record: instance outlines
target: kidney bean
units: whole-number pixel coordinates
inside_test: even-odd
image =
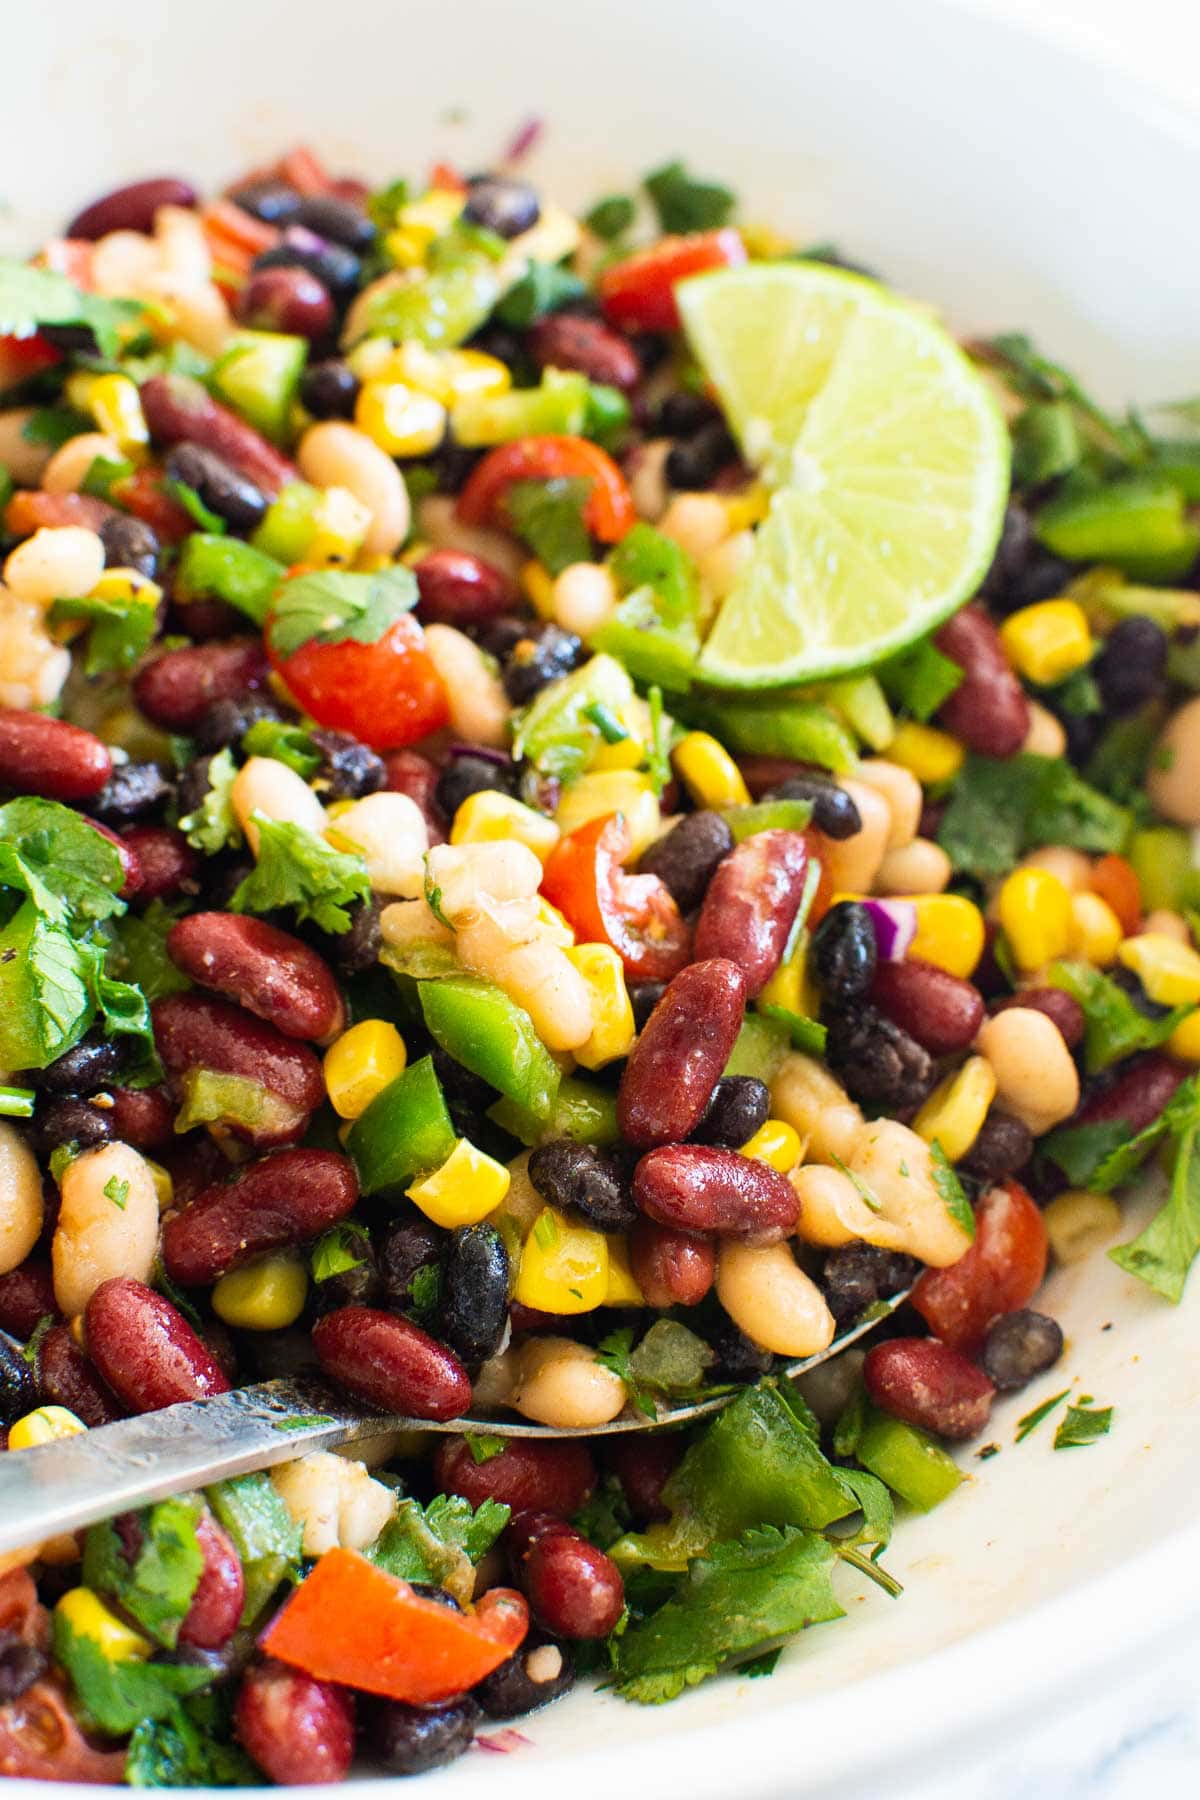
[[[264,682],[269,671],[265,652],[259,639],[238,638],[168,651],[140,669],[133,681],[134,697],[140,709],[154,723],[170,731],[191,732],[214,701],[233,699]]]
[[[1002,758],[1014,755],[1025,741],[1030,725],[1029,702],[1006,656],[996,628],[983,606],[972,603],[948,620],[933,639],[938,649],[964,670],[964,680],[938,711],[938,721],[977,753]]]
[[[733,835],[725,819],[716,811],[702,810],[685,816],[665,834],[650,845],[639,860],[638,871],[656,875],[664,883],[682,913],[690,912],[700,905],[719,866],[734,849]]]
[[[173,447],[166,458],[165,471],[167,478],[192,488],[206,507],[225,521],[236,532],[249,533],[260,523],[265,515],[267,503],[261,490],[226,460],[202,446],[185,441]]]
[[[877,952],[872,917],[865,907],[855,902],[839,902],[827,912],[813,934],[809,954],[812,971],[826,1001],[833,1007],[843,1007],[862,997],[870,989],[876,968]]]
[[[377,229],[361,205],[331,193],[302,195],[295,222],[327,239],[359,252],[366,251],[374,241]]]
[[[111,1113],[114,1137],[142,1151],[156,1149],[172,1142],[176,1109],[162,1086],[144,1089],[113,1087],[108,1090],[113,1102]]]
[[[57,1325],[45,1334],[38,1347],[37,1373],[41,1393],[45,1402],[64,1406],[90,1428],[110,1423],[126,1415],[126,1409],[103,1380],[67,1325]]]
[[[693,956],[699,961],[723,957],[743,969],[748,997],[755,997],[778,965],[803,894],[808,864],[808,846],[801,833],[772,829],[745,839],[718,867],[708,887],[696,927]]]
[[[871,999],[883,1014],[933,1056],[950,1055],[971,1045],[984,1019],[984,1002],[978,990],[970,983],[951,974],[937,966],[915,958],[901,962],[879,962],[871,987]]]
[[[905,1422],[952,1440],[965,1439],[978,1433],[987,1423],[996,1389],[986,1375],[959,1351],[933,1338],[896,1338],[872,1347],[865,1359],[862,1373],[869,1398],[880,1408]]]
[[[209,1397],[229,1390],[231,1385],[209,1350],[176,1307],[152,1289],[131,1278],[122,1276],[105,1281],[89,1299],[84,1316],[87,1351],[104,1381],[131,1410],[141,1414],[180,1402]]]
[[[1022,990],[995,1003],[991,1010],[997,1012],[1018,1007],[1043,1013],[1058,1029],[1069,1050],[1075,1050],[1084,1040],[1086,1025],[1083,1009],[1073,997],[1061,989],[1049,986]]]
[[[261,1253],[310,1240],[349,1215],[358,1200],[358,1183],[351,1163],[335,1152],[301,1148],[284,1150],[244,1166],[228,1182],[207,1187],[164,1224],[161,1243],[162,1259],[170,1277],[184,1286],[206,1285]]]
[[[981,1359],[984,1370],[997,1389],[1002,1392],[1016,1391],[1057,1362],[1062,1354],[1064,1339],[1061,1328],[1054,1319],[1032,1310],[1023,1309],[1001,1315],[989,1328]]]
[[[193,208],[197,202],[197,192],[191,184],[179,178],[164,177],[140,180],[111,191],[82,209],[66,227],[65,236],[71,239],[95,240],[115,231],[122,230],[148,234],[153,232],[156,212],[163,206]]]
[[[298,469],[234,412],[211,398],[201,384],[183,375],[156,375],[141,384],[140,393],[147,425],[155,442],[168,446],[186,442],[199,445],[230,462],[272,499],[283,486],[300,479]]]
[[[132,569],[151,580],[155,579],[158,571],[160,548],[158,537],[151,526],[140,519],[115,511],[95,526],[105,547],[105,566]]]
[[[1157,1118],[1186,1075],[1186,1069],[1153,1052],[1125,1067],[1110,1085],[1089,1095],[1072,1122],[1076,1125],[1093,1124],[1113,1120],[1122,1120],[1134,1136]]]
[[[774,1241],[794,1230],[800,1206],[795,1192],[786,1178],[771,1166],[731,1150],[695,1144],[674,1144],[653,1149],[640,1159],[634,1174],[634,1198],[642,1211],[657,1222],[678,1230],[722,1233],[764,1242]]]
[[[0,787],[67,803],[87,800],[102,789],[113,771],[112,757],[106,746],[93,733],[71,723],[42,714],[11,708],[0,708]]]
[[[280,1103],[279,1116],[266,1122],[261,1130],[244,1132],[254,1141],[279,1141],[279,1133],[289,1138],[325,1097],[324,1081],[319,1060],[309,1047],[285,1036],[267,1022],[226,1001],[195,993],[166,995],[151,1005],[156,1046],[169,1076],[177,1080],[192,1069],[205,1069],[239,1076],[259,1084]]]
[[[606,1445],[606,1461],[616,1475],[635,1522],[640,1527],[667,1519],[671,1510],[663,1500],[663,1489],[681,1460],[684,1447],[682,1438],[676,1433],[656,1434],[639,1433],[615,1437]]]
[[[441,1334],[467,1365],[478,1365],[498,1351],[507,1326],[510,1266],[508,1253],[500,1233],[486,1222],[454,1229],[444,1255],[440,1320]]]
[[[42,1318],[58,1316],[49,1262],[30,1259],[0,1277],[0,1329],[23,1341],[30,1339]]]
[[[346,1016],[341,994],[322,957],[294,936],[263,920],[228,912],[201,912],[181,918],[167,935],[166,948],[173,962],[194,981],[240,1003],[289,1037],[325,1042],[340,1033]]]
[[[136,858],[139,878],[136,895],[139,904],[144,905],[154,900],[171,897],[196,882],[201,861],[182,833],[173,828],[160,825],[131,825],[122,832],[122,841]]]
[[[629,392],[641,379],[641,362],[629,341],[598,320],[575,314],[546,314],[532,325],[528,336],[529,351],[538,367],[580,371],[591,381]]]
[[[1024,1123],[1014,1117],[992,1110],[987,1115],[971,1149],[958,1165],[960,1172],[980,1183],[988,1185],[1001,1181],[1022,1169],[1033,1154],[1034,1142],[1032,1134]]]
[[[206,1509],[197,1522],[196,1539],[204,1559],[200,1577],[178,1635],[178,1643],[208,1650],[218,1649],[232,1637],[240,1622],[245,1596],[245,1585],[242,1564],[228,1535]]]
[[[927,1269],[916,1282],[911,1301],[938,1339],[971,1355],[978,1349],[990,1324],[998,1315],[1023,1309],[1040,1287],[1046,1268],[1048,1241],[1043,1216],[1024,1187],[1011,1179],[985,1193],[975,1211],[976,1230],[974,1242],[959,1261],[943,1269]]]
[[[331,332],[337,312],[330,292],[316,275],[301,267],[270,267],[259,269],[250,275],[237,297],[235,312],[239,322],[252,328],[295,335],[313,341],[324,339]]]
[[[658,1310],[665,1310],[675,1305],[690,1306],[698,1304],[711,1291],[716,1275],[716,1249],[713,1240],[642,1218],[633,1228],[629,1237],[630,1269],[648,1305]]]
[[[595,1487],[595,1464],[586,1443],[576,1440],[509,1440],[502,1451],[477,1464],[468,1441],[462,1437],[441,1438],[434,1453],[433,1469],[438,1491],[464,1496],[476,1508],[487,1498],[509,1506],[514,1513],[537,1509],[565,1518],[573,1516],[586,1504]]]
[[[624,1587],[620,1572],[611,1557],[572,1531],[554,1531],[539,1536],[522,1559],[521,1583],[537,1621],[556,1636],[579,1640],[605,1637],[615,1627],[624,1609]]]
[[[447,548],[429,550],[413,565],[419,592],[418,613],[424,623],[436,622],[467,630],[485,624],[503,613],[514,600],[512,584],[505,572],[469,552]]]
[[[234,1734],[257,1765],[278,1785],[340,1783],[349,1773],[355,1750],[355,1704],[352,1692],[269,1658],[250,1668],[243,1679],[234,1708]]]
[[[541,1197],[559,1210],[575,1208],[593,1228],[607,1233],[627,1230],[638,1218],[625,1168],[617,1157],[594,1146],[560,1138],[533,1150],[528,1163],[529,1179]]]
[[[472,1383],[457,1356],[408,1320],[376,1309],[351,1306],[326,1314],[313,1328],[313,1346],[323,1371],[356,1397],[382,1410],[441,1421],[453,1420],[469,1409]]]
[[[672,979],[639,1036],[624,1068],[618,1092],[618,1119],[623,1139],[639,1148],[685,1140],[699,1124],[740,1030],[746,997],[746,978],[735,962],[718,957],[692,963]]]
[[[419,752],[402,748],[383,753],[385,791],[404,793],[418,806],[425,820],[430,846],[445,842],[445,820],[436,800],[439,772],[429,760]]]
[[[576,1671],[570,1649],[534,1627],[516,1653],[471,1691],[488,1718],[506,1720],[525,1715],[558,1698],[574,1684]]]
[[[389,1773],[402,1776],[418,1775],[454,1761],[471,1747],[482,1710],[470,1694],[441,1704],[421,1705],[390,1701],[375,1702],[371,1708],[366,1738],[369,1751]]]
[[[747,1143],[766,1121],[770,1111],[770,1091],[762,1080],[748,1076],[725,1076],[717,1082],[707,1109],[692,1136],[694,1142],[737,1148]]]

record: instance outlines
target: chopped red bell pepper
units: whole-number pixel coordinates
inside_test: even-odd
[[[347,638],[334,644],[310,640],[289,655],[281,657],[272,647],[269,621],[265,635],[269,659],[301,706],[324,727],[349,731],[377,751],[413,744],[449,721],[447,692],[426,647],[420,625],[408,615],[396,619],[373,644]]]
[[[912,1290],[912,1301],[936,1337],[954,1348],[970,1354],[979,1349],[989,1325],[997,1316],[1024,1308],[1041,1286],[1047,1262],[1048,1239],[1043,1216],[1026,1189],[1011,1179],[988,1190],[975,1210],[976,1232],[974,1243],[957,1262],[945,1268],[925,1270]]]
[[[112,498],[124,509],[151,526],[159,537],[170,543],[179,543],[196,528],[191,516],[164,490],[162,470],[146,464],[130,476],[115,483],[112,489]]]
[[[503,501],[507,490],[515,481],[578,478],[590,481],[593,487],[584,509],[584,520],[590,532],[604,543],[614,543],[622,539],[638,520],[626,479],[612,458],[599,446],[583,438],[567,435],[531,436],[498,446],[487,454],[472,472],[460,495],[457,508],[458,517],[467,524],[505,524]]]
[[[627,976],[640,980],[669,980],[688,962],[690,933],[670,892],[656,874],[627,874],[622,865],[630,850],[631,834],[623,816],[616,812],[591,821],[560,839],[547,860],[541,892],[566,918],[581,942],[607,943],[621,956]]]
[[[62,360],[63,353],[36,333],[23,338],[0,336],[0,392],[15,387],[44,370],[54,366]]]
[[[747,262],[747,251],[739,232],[729,227],[681,236],[670,236],[602,271],[598,284],[600,300],[608,321],[626,330],[665,331],[679,328],[680,321],[674,294],[675,284],[694,275]]]

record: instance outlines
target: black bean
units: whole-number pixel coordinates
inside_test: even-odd
[[[1134,711],[1159,695],[1165,689],[1168,646],[1166,634],[1152,619],[1140,615],[1122,619],[1115,625],[1092,668],[1104,706],[1109,713],[1119,715]]]
[[[733,849],[733,835],[725,819],[716,811],[702,810],[684,816],[665,834],[653,842],[643,854],[638,865],[641,871],[657,875],[664,882],[682,913],[689,913],[699,906],[718,865]]]
[[[307,368],[302,378],[299,393],[302,404],[315,419],[352,419],[361,383],[346,363],[339,358],[330,358],[313,364]]]
[[[989,1111],[969,1152],[959,1163],[960,1172],[980,1183],[990,1185],[1014,1174],[1025,1166],[1033,1152],[1033,1138],[1027,1127],[1018,1119],[997,1111]]]
[[[498,1091],[483,1078],[461,1064],[440,1046],[435,1044],[432,1050],[434,1067],[448,1104],[452,1110],[460,1107],[481,1114],[497,1099]]]
[[[1154,1001],[1146,991],[1138,975],[1131,969],[1122,967],[1113,969],[1109,978],[1127,994],[1136,1009],[1146,1017],[1154,1020],[1165,1018],[1171,1009],[1161,1003]]]
[[[253,272],[274,267],[299,267],[305,269],[325,285],[336,298],[347,299],[358,284],[361,273],[361,260],[354,252],[296,225],[288,225],[281,243],[259,254],[253,261]]]
[[[322,755],[322,761],[313,779],[325,802],[362,797],[381,790],[387,778],[383,760],[352,734],[336,730],[320,728],[311,733],[312,741]]]
[[[444,1588],[430,1581],[418,1580],[408,1583],[413,1592],[442,1606],[447,1610],[461,1613],[464,1609],[455,1598]]]
[[[853,1323],[871,1305],[901,1293],[915,1281],[920,1266],[913,1257],[860,1242],[856,1242],[830,1252],[826,1259],[821,1279],[821,1285],[831,1312],[841,1328]]]
[[[448,429],[441,442],[429,458],[428,466],[437,484],[437,490],[444,494],[459,494],[485,453],[484,451],[458,444]]]
[[[502,614],[491,620],[479,634],[478,641],[484,650],[502,661],[510,656],[518,643],[536,629],[529,619],[513,614]]]
[[[704,427],[715,422],[721,422],[721,414],[715,403],[703,394],[681,390],[666,396],[660,406],[655,423],[657,433],[675,438],[692,436]]]
[[[110,1084],[117,1078],[126,1063],[128,1041],[119,1036],[107,1037],[98,1029],[92,1031],[33,1077],[34,1083],[45,1092],[59,1096],[84,1096],[93,1094]]]
[[[1031,557],[1041,554],[1041,547],[1036,537],[1030,512],[1020,500],[1011,497],[1006,509],[1001,535],[992,561],[981,585],[980,593],[989,598],[1001,598],[1022,575]]]
[[[467,753],[452,756],[441,770],[435,789],[435,801],[447,819],[452,821],[460,805],[473,794],[485,791],[497,791],[510,796],[514,794],[518,778],[517,767],[510,761],[498,762],[486,757]]]
[[[412,1305],[412,1281],[419,1271],[439,1262],[442,1237],[434,1225],[412,1207],[407,1215],[388,1227],[376,1247],[377,1263],[389,1306],[398,1310]]]
[[[303,198],[297,190],[281,180],[268,177],[260,180],[247,183],[232,192],[229,197],[240,207],[262,222],[283,227],[295,220],[299,213]]]
[[[376,228],[364,211],[351,203],[332,195],[304,195],[292,222],[300,224],[326,239],[360,253],[370,248],[376,236]]]
[[[748,1076],[725,1076],[718,1081],[700,1123],[692,1134],[692,1141],[737,1149],[749,1141],[767,1120],[770,1109],[770,1094],[767,1085],[757,1078]]]
[[[550,624],[537,632],[528,629],[513,647],[503,672],[503,683],[509,699],[514,705],[524,705],[550,682],[570,672],[584,660],[584,647],[579,636]]]
[[[483,176],[471,182],[462,218],[507,239],[518,237],[537,223],[540,213],[540,203],[537,193],[527,184],[491,176]]]
[[[38,1104],[32,1123],[34,1145],[41,1155],[46,1156],[62,1145],[75,1143],[81,1151],[109,1141],[114,1136],[110,1113],[94,1106],[84,1099],[73,1097],[56,1097]]]
[[[604,1232],[624,1232],[637,1221],[638,1211],[633,1200],[629,1171],[619,1158],[595,1146],[564,1138],[539,1146],[529,1155],[528,1176],[540,1196],[559,1211],[574,1208],[594,1229]]]
[[[190,762],[179,774],[176,785],[176,807],[180,818],[194,811],[201,805],[211,786],[210,775],[212,755],[202,754]]]
[[[129,762],[114,766],[113,774],[103,788],[88,804],[88,812],[112,826],[147,817],[164,806],[174,792],[174,785],[154,762]]]
[[[722,1309],[718,1309],[715,1321],[704,1326],[704,1334],[716,1358],[710,1370],[712,1378],[734,1382],[752,1382],[771,1370],[775,1360],[774,1356],[747,1336]]]
[[[852,1098],[861,1103],[894,1112],[906,1112],[918,1107],[928,1094],[936,1077],[932,1058],[913,1038],[871,1005],[862,1004],[849,1011],[836,1011],[827,1022],[826,1061]]]
[[[1011,580],[1001,599],[1001,607],[1013,610],[1059,595],[1073,579],[1076,571],[1072,564],[1046,551],[1038,551],[1029,557],[1023,570]]]
[[[492,1719],[512,1719],[534,1711],[568,1691],[575,1681],[575,1665],[569,1646],[534,1627],[516,1653],[484,1679],[473,1691],[485,1714]]]
[[[270,697],[248,691],[236,697],[213,701],[208,705],[193,731],[194,742],[202,752],[211,753],[226,747],[238,745],[245,734],[255,724],[262,721],[278,721],[283,717],[280,708]],[[206,753],[204,764],[206,784],[194,804],[198,804],[207,790],[208,757]],[[195,809],[183,806],[182,781],[180,793],[180,812]]]
[[[825,1000],[831,1007],[844,1008],[867,993],[874,978],[877,960],[877,949],[872,918],[866,907],[856,902],[843,901],[830,908],[814,932],[809,951],[810,968]]]
[[[0,1331],[0,1424],[9,1425],[38,1405],[38,1384],[34,1370],[26,1360],[18,1343],[6,1333]]]
[[[485,326],[468,341],[467,347],[504,363],[513,374],[514,385],[521,386],[536,380],[537,373],[527,347],[527,341],[523,333],[493,321]]]
[[[666,983],[657,981],[642,981],[627,984],[634,1015],[635,1025],[638,1032],[642,1030],[666,988]]]
[[[99,535],[105,548],[105,566],[132,569],[149,579],[154,579],[157,575],[160,550],[159,540],[152,527],[141,520],[125,514],[117,514],[106,518],[99,528]]]
[[[827,778],[815,773],[792,776],[770,791],[766,798],[809,801],[813,807],[812,824],[826,836],[841,841],[854,837],[862,828],[861,815],[852,797]]]
[[[378,899],[373,898],[348,906],[351,922],[347,931],[329,938],[326,953],[338,974],[345,977],[361,974],[376,965],[382,943],[380,920],[381,907]]]
[[[389,1773],[406,1776],[417,1775],[452,1762],[470,1749],[481,1714],[477,1702],[466,1694],[458,1699],[436,1705],[422,1706],[393,1701],[378,1701],[371,1706],[366,1736],[370,1753],[379,1760]]]
[[[49,1659],[43,1651],[19,1638],[15,1633],[6,1632],[0,1646],[0,1705],[6,1705],[17,1699],[49,1671]]]
[[[878,280],[879,276],[873,269],[846,255],[834,244],[826,243],[806,248],[803,252],[804,259],[849,273],[863,276],[869,279]]]
[[[237,469],[209,449],[193,443],[182,443],[172,448],[167,457],[165,471],[168,478],[186,485],[196,492],[204,506],[223,519],[236,531],[247,532],[254,529],[265,516],[267,501],[263,493]]]
[[[738,457],[737,445],[723,420],[717,420],[703,426],[699,431],[675,444],[666,458],[664,472],[669,485],[677,489],[694,490],[707,488],[719,471]]]
[[[469,1367],[480,1364],[498,1351],[507,1326],[510,1270],[508,1253],[500,1233],[486,1222],[453,1229],[444,1254],[440,1317],[440,1335]]]
[[[1054,1319],[1029,1308],[1001,1315],[989,1328],[981,1358],[984,1371],[999,1391],[1006,1392],[1018,1390],[1058,1361],[1064,1346],[1063,1331]]]
[[[1105,721],[1102,714],[1081,714],[1068,712],[1064,709],[1057,711],[1055,715],[1063,726],[1067,742],[1067,757],[1076,767],[1083,768],[1096,750],[1104,730]]]
[[[321,1314],[348,1305],[376,1306],[383,1295],[383,1285],[372,1248],[363,1239],[356,1239],[352,1253],[361,1258],[354,1268],[341,1271],[314,1285],[313,1296],[317,1310]]]

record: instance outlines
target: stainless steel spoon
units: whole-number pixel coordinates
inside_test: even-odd
[[[655,1420],[633,1412],[600,1427],[560,1429],[507,1418],[460,1417],[445,1424],[361,1409],[315,1377],[275,1379],[215,1397],[137,1416],[46,1445],[0,1455],[0,1553],[22,1548],[173,1494],[387,1432],[415,1430],[449,1433],[475,1432],[531,1439],[587,1438],[683,1424],[722,1409],[739,1389],[662,1412]],[[846,1331],[821,1353],[786,1365],[786,1374],[797,1375],[819,1366],[868,1333],[907,1296],[903,1293],[887,1304],[887,1309]]]

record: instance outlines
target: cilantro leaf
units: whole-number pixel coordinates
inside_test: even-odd
[[[440,1306],[441,1294],[441,1269],[438,1263],[429,1263],[416,1270],[409,1284],[409,1310],[418,1321],[432,1322]]]
[[[149,1003],[169,993],[185,991],[193,984],[168,956],[165,945],[167,935],[182,913],[182,907],[169,907],[164,901],[155,899],[140,913],[129,912],[115,922],[108,960],[112,973],[138,986]]]
[[[546,480],[526,480],[514,482],[507,491],[506,502],[511,528],[553,577],[573,563],[590,561],[593,553],[591,535],[585,522],[584,515],[594,484],[588,479],[558,477]]]
[[[241,845],[241,833],[232,806],[232,789],[238,772],[229,747],[225,746],[210,758],[207,771],[209,788],[197,808],[180,818],[179,825],[190,846],[212,856],[227,847]]]
[[[689,233],[717,228],[727,223],[736,205],[736,197],[730,189],[714,182],[699,180],[689,175],[684,164],[677,160],[653,171],[644,178],[643,185],[654,207],[663,233]]]
[[[1183,1081],[1159,1116],[1131,1138],[1129,1123],[1123,1119],[1107,1120],[1091,1125],[1061,1129],[1042,1140],[1039,1151],[1057,1165],[1074,1187],[1085,1187],[1094,1192],[1109,1193],[1128,1182],[1147,1157],[1169,1133],[1180,1134],[1200,1113],[1200,1074],[1194,1074]]]
[[[622,194],[615,194],[600,198],[583,216],[583,223],[592,233],[607,242],[611,242],[620,237],[633,223],[636,212],[636,203],[632,197]]]
[[[111,1736],[123,1736],[143,1723],[167,1717],[179,1699],[192,1694],[212,1681],[210,1668],[141,1661],[109,1661],[98,1643],[75,1631],[60,1612],[53,1613],[53,1655],[71,1683],[80,1722],[86,1727]]]
[[[1038,351],[1030,337],[1023,333],[1005,333],[980,343],[976,348],[983,359],[995,365],[1015,393],[1030,402],[1067,402],[1073,422],[1094,449],[1127,463],[1146,461],[1150,448],[1149,440],[1133,418],[1123,421],[1116,420],[1093,401],[1070,372]]]
[[[1110,1429],[1114,1410],[1112,1406],[1101,1408],[1089,1407],[1082,1404],[1069,1407],[1055,1434],[1053,1447],[1056,1451],[1076,1447],[1085,1447],[1107,1435]]]
[[[1046,981],[1070,994],[1082,1008],[1085,1019],[1084,1055],[1088,1072],[1095,1074],[1139,1051],[1154,1048],[1166,1041],[1192,1008],[1185,1005],[1154,1019],[1139,1010],[1129,993],[1110,977],[1087,963],[1057,962],[1049,969]]]
[[[141,302],[128,299],[110,299],[81,292],[66,276],[10,259],[0,257],[0,336],[30,337],[43,325],[82,326],[92,331],[100,355],[110,357],[116,354],[126,333],[142,319],[145,309]]]
[[[128,596],[55,600],[50,613],[52,624],[68,620],[83,620],[89,624],[84,672],[89,676],[109,672],[122,673],[132,668],[153,641],[157,628],[157,596],[135,592]]]
[[[24,796],[0,806],[0,885],[26,893],[46,920],[80,929],[126,910],[118,896],[125,876],[114,845],[70,807],[48,800]]]
[[[350,905],[369,898],[370,886],[365,863],[360,856],[340,852],[308,830],[287,822],[272,821],[260,813],[253,815],[259,834],[258,858],[254,871],[242,881],[229,902],[231,911],[265,913],[278,908],[293,908],[300,921],[311,920],[321,929],[334,935],[347,931],[351,925]]]
[[[1085,782],[1066,761],[1021,753],[1004,761],[971,755],[956,780],[937,838],[957,869],[981,878],[1005,875],[1026,850],[1053,843],[1090,851],[1121,850],[1132,826],[1129,813]]]
[[[204,1569],[204,1554],[196,1535],[202,1507],[196,1496],[172,1497],[134,1515],[141,1533],[141,1548],[131,1562],[123,1539],[111,1521],[91,1527],[85,1541],[83,1579],[87,1586],[112,1598],[158,1643],[169,1649],[174,1648]]]
[[[224,1693],[199,1694],[174,1706],[164,1718],[141,1720],[130,1739],[125,1770],[125,1782],[135,1788],[194,1788],[259,1786],[261,1773],[231,1738],[229,1705]]]
[[[187,513],[201,532],[217,536],[227,535],[229,523],[205,504],[198,491],[185,481],[169,477],[162,481],[163,491]]]
[[[558,264],[533,262],[520,280],[513,285],[495,307],[495,316],[500,322],[516,329],[524,329],[538,318],[561,309],[570,303],[586,297],[586,284],[570,270]]]
[[[349,641],[373,644],[417,603],[417,585],[412,570],[394,565],[367,575],[328,568],[293,577],[283,584],[266,628],[271,648],[278,658],[286,658],[309,642],[328,645]]]
[[[1071,1390],[1065,1389],[1036,1406],[1018,1420],[1015,1442],[1020,1443],[1040,1425],[1068,1395]]]
[[[510,1516],[510,1508],[487,1498],[476,1510],[461,1496],[438,1495],[425,1507],[411,1497],[399,1500],[396,1513],[375,1542],[362,1553],[371,1561],[405,1580],[431,1581],[446,1588],[458,1598],[470,1595],[474,1566],[502,1533]]]
[[[1181,1299],[1189,1271],[1200,1247],[1200,1115],[1194,1105],[1179,1133],[1168,1199],[1147,1225],[1132,1241],[1109,1250],[1108,1255],[1119,1267],[1142,1280],[1167,1299],[1177,1303]]]
[[[81,1037],[92,1017],[92,1004],[75,944],[67,929],[43,917],[32,899],[27,899],[0,933],[0,1068],[44,1068]]]
[[[961,1184],[940,1143],[936,1138],[931,1146],[932,1174],[934,1185],[950,1216],[973,1241],[975,1234],[975,1218]]]
[[[45,446],[56,450],[74,437],[94,431],[95,427],[91,418],[68,405],[56,405],[36,409],[21,427],[21,436],[26,442]]]
[[[321,765],[322,757],[309,732],[300,726],[276,719],[258,719],[242,737],[242,749],[249,756],[261,756],[278,760],[294,770],[307,782]]]
[[[339,1274],[348,1272],[362,1265],[369,1250],[369,1239],[363,1227],[350,1223],[342,1223],[327,1230],[318,1238],[311,1253],[310,1264],[313,1281],[319,1284]]]
[[[119,1210],[124,1211],[126,1207],[131,1183],[126,1179],[122,1179],[114,1175],[104,1184],[102,1192]]]

